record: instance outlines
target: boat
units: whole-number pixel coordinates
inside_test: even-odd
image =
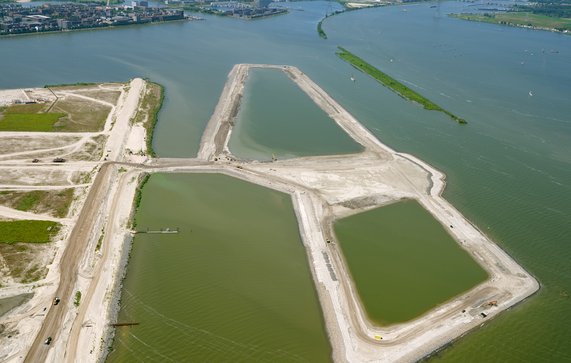
[[[352,74],[350,78],[351,80],[351,81],[355,82],[355,79],[353,75]]]

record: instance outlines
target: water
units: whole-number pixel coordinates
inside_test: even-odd
[[[370,319],[381,326],[408,321],[485,281],[488,275],[452,237],[437,220],[416,201],[408,200],[372,210],[339,220],[334,224],[335,232],[367,314]]]
[[[119,320],[141,322],[139,326],[118,328],[113,351],[108,362],[171,361],[223,362],[227,361],[294,362],[328,362],[331,354],[317,297],[314,288],[289,195],[277,192],[222,175],[158,174],[151,177],[148,181],[137,218],[138,228],[180,227],[180,234],[140,234],[136,236],[124,285]]]
[[[571,299],[565,296],[571,294],[571,180],[571,37],[559,34],[448,19],[447,13],[473,9],[475,4],[455,2],[430,3],[356,11],[329,18],[323,25],[330,39],[322,40],[317,35],[316,24],[325,13],[338,8],[338,4],[322,2],[295,2],[288,6],[305,9],[274,18],[247,22],[234,19],[207,17],[203,22],[186,22],[37,36],[26,36],[0,39],[0,88],[41,86],[45,84],[99,81],[125,81],[134,76],[148,77],[165,85],[167,92],[156,135],[155,146],[161,156],[191,156],[196,153],[202,132],[214,108],[231,67],[238,62],[288,64],[299,67],[383,141],[397,150],[414,154],[447,173],[445,197],[539,279],[543,287],[537,295],[463,338],[438,358],[445,362],[525,361],[558,362],[571,360]],[[427,111],[402,99],[334,56],[336,45],[341,45],[398,79],[410,85],[433,101],[469,121],[466,127],[459,126],[440,113]],[[353,83],[349,78],[352,73],[357,80]]]
[[[230,149],[234,155],[244,159],[257,160],[271,160],[272,153],[279,159],[289,158],[298,156],[321,155],[349,153],[362,151],[362,147],[353,140],[282,71],[269,69],[251,69],[245,87],[245,93],[229,145]]]

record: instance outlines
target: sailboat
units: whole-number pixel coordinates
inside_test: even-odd
[[[350,78],[351,80],[351,81],[355,82],[355,79],[353,75],[352,74]]]

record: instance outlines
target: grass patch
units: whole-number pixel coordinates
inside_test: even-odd
[[[439,111],[444,113],[460,124],[466,124],[467,121],[442,108],[418,93],[373,66],[344,48],[338,46],[339,50],[337,55],[344,60],[360,71],[365,73],[371,76],[384,86],[390,89],[401,97],[405,99],[422,105],[425,109]]]
[[[43,267],[36,264],[30,268],[25,271],[23,271],[21,281],[19,282],[24,283],[29,283],[37,281],[43,278],[47,273],[47,268]]]
[[[157,83],[151,82],[147,80],[147,90],[144,96],[139,109],[134,119],[134,123],[142,123],[146,131],[146,144],[147,154],[152,157],[156,157],[156,153],[153,148],[153,141],[154,131],[158,119],[158,115],[162,107],[164,100],[164,87]]]
[[[67,216],[74,194],[74,189],[70,189],[47,191],[32,191],[28,192],[8,191],[0,191],[0,204],[22,211],[38,213],[48,213],[59,218],[63,218]]]
[[[86,86],[95,86],[98,84],[96,83],[82,82],[78,82],[76,83],[61,84],[55,85],[45,85],[44,88],[65,88],[78,87],[82,88]]]
[[[16,205],[16,209],[24,211],[28,211],[31,209],[38,203],[39,199],[39,191],[35,191],[25,195],[20,199]]]
[[[112,104],[116,104],[121,94],[121,91],[101,90],[103,89],[96,88],[90,89],[83,91],[76,91],[75,94],[83,95],[89,97],[108,102]]]
[[[12,105],[4,109],[3,112],[5,114],[33,114],[45,111],[50,104],[34,103],[32,104],[18,104]]]
[[[25,131],[48,132],[56,131],[63,132],[95,132],[103,129],[111,108],[106,105],[72,96],[58,99],[48,110],[49,104],[31,104],[13,105],[0,110],[0,131]],[[110,103],[116,103],[121,93],[117,91],[103,91],[95,88],[89,97],[102,99]],[[69,85],[58,87],[70,89],[97,85],[89,83]]]
[[[38,243],[45,243],[50,242],[51,238],[58,233],[61,226],[59,223],[48,221],[24,220],[19,220],[17,221],[0,221],[0,243],[5,243],[10,244],[19,242]]]
[[[80,305],[81,297],[82,295],[80,291],[76,291],[74,301],[73,303],[75,307],[78,307]]]
[[[55,124],[66,114],[62,113],[47,113],[43,114],[23,113],[5,113],[0,121],[0,131],[25,131],[46,132],[55,131]]]
[[[60,111],[68,116],[62,119],[61,119],[57,126],[59,131],[80,132],[94,132],[102,130],[111,108],[105,105],[73,97],[68,97],[65,99],[61,99],[57,101],[53,108],[54,111]]]
[[[96,245],[95,251],[100,251],[105,234],[105,232],[104,228],[102,228],[100,236]]]
[[[48,271],[45,266],[49,263],[49,260],[44,259],[47,246],[43,244],[34,244],[24,243],[4,244],[0,243],[0,254],[4,262],[2,274],[5,276],[10,276],[16,283],[30,283],[40,280],[45,277]]]
[[[553,17],[544,15],[534,14],[530,12],[505,12],[503,13],[495,13],[473,14],[466,13],[458,14],[450,14],[450,16],[455,18],[472,21],[491,23],[512,26],[530,27],[544,30],[571,31],[571,18]]]
[[[323,21],[328,17],[324,17],[321,21],[320,20],[317,26],[317,30],[320,37],[324,39],[327,39],[327,35],[323,29],[322,26]]]
[[[148,181],[150,177],[150,174],[144,174],[137,188],[134,200],[134,214],[135,216],[139,208],[142,198],[143,189],[145,185]],[[132,228],[134,228],[137,226],[137,222],[136,217],[133,217]]]
[[[90,141],[84,144],[83,148],[73,153],[68,155],[68,159],[79,160],[92,161],[96,161],[100,160],[103,156],[104,148],[107,137],[106,135],[97,135],[99,136],[92,137]]]

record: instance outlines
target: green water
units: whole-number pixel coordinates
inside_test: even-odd
[[[230,150],[237,156],[244,159],[271,160],[272,153],[279,159],[301,156],[352,153],[362,151],[362,147],[354,141],[282,71],[269,69],[252,69],[245,86],[245,93],[229,145]]]
[[[330,362],[330,350],[319,305],[290,199],[287,195],[222,175],[210,174],[159,174],[151,177],[148,181],[137,218],[139,228],[180,227],[180,233],[167,235],[139,234],[135,238],[122,295],[119,321],[140,321],[139,327],[118,328],[109,362],[171,361],[178,362]]]
[[[408,200],[375,209],[339,220],[334,225],[335,232],[367,314],[371,320],[380,325],[388,325],[407,321],[415,318],[432,308],[464,292],[486,280],[488,275],[452,237],[436,219],[416,201]]]

